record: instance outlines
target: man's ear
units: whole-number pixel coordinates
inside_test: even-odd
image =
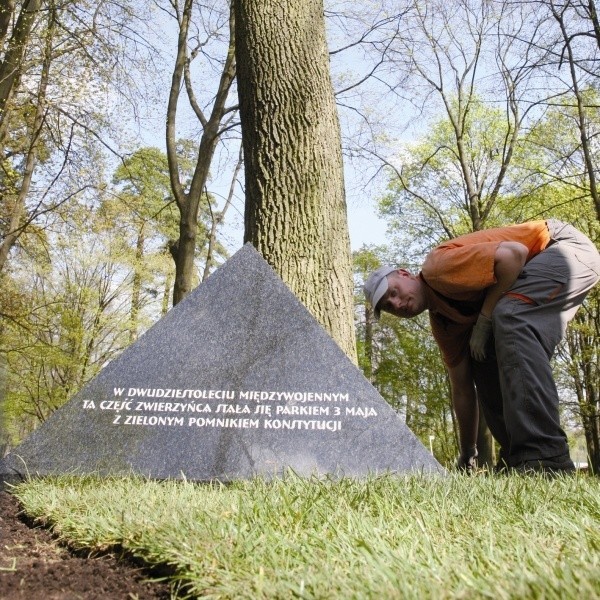
[[[400,276],[406,277],[410,277],[411,275],[411,274],[408,270],[403,268],[399,268],[396,272],[400,274]]]

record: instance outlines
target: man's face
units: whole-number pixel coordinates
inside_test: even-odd
[[[427,307],[423,286],[421,280],[404,269],[400,269],[391,273],[387,276],[388,284],[388,289],[380,301],[379,306],[380,310],[391,314],[401,318],[408,318],[416,316],[424,311]]]

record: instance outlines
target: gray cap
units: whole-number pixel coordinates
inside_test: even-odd
[[[376,320],[380,318],[380,310],[377,305],[388,289],[387,275],[397,270],[397,267],[387,266],[381,266],[370,275],[364,285],[364,292],[373,309]]]

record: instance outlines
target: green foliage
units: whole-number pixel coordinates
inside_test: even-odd
[[[460,163],[455,131],[446,119],[437,120],[420,141],[404,148],[401,169],[390,173],[389,191],[380,201],[380,213],[386,218],[392,235],[391,262],[418,272],[426,253],[439,242],[471,231],[473,227],[465,173],[469,173],[478,195],[478,215],[486,215],[482,225],[488,227],[541,218],[557,218],[573,224],[597,241],[600,237],[582,152],[575,106],[566,101],[547,110],[543,118],[519,137],[501,187],[497,189],[504,151],[505,122],[501,112],[476,101],[465,119],[462,143],[467,150],[468,162],[466,167]],[[587,436],[592,465],[600,465],[600,450],[593,441],[598,436],[597,427],[590,427],[598,410],[590,406],[598,396],[597,375],[591,375],[598,353],[599,337],[578,335],[582,331],[598,331],[597,314],[598,295],[592,293],[569,333],[570,350],[564,347],[556,366],[564,400],[577,399],[576,410],[566,411],[566,419],[572,426],[573,416],[588,415]],[[444,370],[435,353],[411,353],[408,349],[410,336],[404,331],[389,335],[375,329],[372,337],[381,345],[380,356],[384,357],[374,378],[376,385],[392,386],[395,377],[403,389],[411,370],[428,373],[431,393],[420,392],[431,411],[443,411],[447,405],[440,399],[449,392],[441,385],[433,385],[436,369]],[[589,112],[588,135],[593,136],[600,130],[598,110]],[[585,94],[588,107],[598,106],[598,92],[589,89]],[[392,331],[407,326],[394,323],[387,324],[384,318],[382,327]],[[580,359],[590,356],[592,370]],[[425,349],[425,342],[421,339],[419,347]],[[419,436],[425,442],[424,429]]]
[[[515,162],[515,176],[528,182],[529,191],[520,198],[515,199],[511,212],[516,220],[524,220],[540,215],[561,218],[573,223],[578,223],[581,228],[587,231],[589,227],[586,223],[597,220],[593,210],[590,188],[590,182],[586,169],[578,123],[579,115],[571,100],[566,99],[547,110],[543,120],[537,123],[527,134],[522,144],[518,147]],[[596,139],[600,133],[600,114],[597,109],[600,101],[600,91],[590,87],[583,94],[587,108],[585,117],[586,121],[586,134],[590,141]],[[596,165],[600,159],[597,145],[592,143],[593,159]]]
[[[113,174],[113,182],[115,189],[112,195],[104,199],[101,210],[112,226],[128,227],[132,237],[145,227],[149,228],[148,237],[153,233],[162,237],[163,246],[166,240],[176,238],[178,229],[178,215],[171,192],[166,155],[157,148],[147,147],[138,150],[120,164]]]
[[[182,596],[220,598],[421,598],[425,599],[464,598],[558,598],[575,600],[597,597],[600,586],[600,479],[581,476],[548,480],[539,477],[389,476],[359,480],[304,479],[291,475],[267,483],[263,479],[201,486],[188,483],[139,481],[134,479],[97,480],[90,478],[31,481],[14,490],[29,516],[50,527],[59,538],[76,548],[96,552],[118,547],[152,565],[170,565],[173,586]]]
[[[389,260],[386,247],[364,247],[354,255],[356,286],[360,291],[355,295],[358,308],[356,312],[357,351],[360,367],[383,397],[401,416],[426,447],[432,446],[437,459],[444,464],[452,464],[456,455],[456,439],[450,401],[449,384],[439,351],[429,331],[428,319],[425,314],[411,320],[399,319],[383,313],[380,322],[374,322],[371,311],[366,310],[364,297],[362,293],[362,284],[371,272],[382,264],[395,264],[395,259]]]
[[[44,420],[102,368],[126,344],[123,305],[124,281],[112,256],[111,239],[105,238],[102,242],[86,233],[81,228],[78,248],[70,239],[67,248],[55,239],[51,263],[41,265],[22,259],[23,271],[12,275],[5,274],[3,290],[7,297],[0,340],[0,352],[6,357],[7,367],[6,414],[13,444],[18,441],[35,426]]]
[[[405,422],[427,448],[430,444],[430,435],[435,456],[441,463],[449,466],[453,464],[457,451],[457,444],[451,407],[449,383],[439,350],[431,335],[427,315],[422,315],[413,319],[399,319],[384,313],[375,339],[376,353],[375,384],[382,395],[404,418]]]
[[[111,185],[78,196],[47,217],[45,229],[30,225],[9,266],[2,275],[0,327],[0,351],[7,364],[7,382],[4,408],[11,445],[15,444],[64,403],[167,310],[170,297],[174,268],[167,244],[178,237],[178,214],[171,195],[166,155],[156,148],[141,148],[122,162],[115,171]],[[207,222],[210,197],[204,196],[202,216]]]
[[[435,121],[421,140],[405,146],[400,155],[401,167],[390,175],[389,193],[380,201],[380,212],[388,221],[389,227],[410,259],[414,260],[445,239],[470,232],[474,227],[470,193],[476,193],[477,214],[483,219],[483,226],[491,227],[500,223],[503,217],[504,201],[498,198],[496,186],[503,168],[506,123],[501,111],[490,107],[480,100],[472,99],[470,109],[464,119],[461,142],[466,154],[463,165],[458,153],[456,134],[447,117]],[[505,187],[511,188],[511,195],[521,194],[523,181],[506,181]],[[468,186],[465,172],[471,181]]]
[[[130,340],[134,340],[140,330],[145,330],[157,316],[143,311],[161,292],[166,296],[170,295],[168,281],[173,270],[169,249],[169,244],[178,237],[178,226],[179,216],[171,192],[166,155],[157,148],[149,147],[139,149],[121,163],[113,174],[113,189],[102,199],[97,224],[99,233],[103,228],[106,232],[118,230],[121,234],[117,241],[120,264],[131,273]]]

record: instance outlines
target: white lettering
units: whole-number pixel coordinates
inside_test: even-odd
[[[341,421],[335,421],[303,420],[297,419],[265,419],[263,423],[263,429],[288,430],[322,430],[326,429],[333,432],[341,430]]]
[[[184,421],[183,417],[156,416],[136,415],[129,415],[125,417],[124,425],[160,426],[184,426]]]
[[[311,406],[281,405],[276,407],[276,415],[288,415],[311,416],[329,416],[329,406]]]
[[[251,412],[248,405],[243,405],[219,404],[216,410],[217,413],[238,414],[248,414]]]
[[[370,407],[346,407],[346,415],[356,416],[360,416],[366,418],[373,416],[377,416],[377,413],[374,408]]]
[[[164,398],[171,398],[180,399],[185,398],[231,400],[235,399],[235,391],[227,390],[209,390],[187,389],[141,388],[130,387],[128,391],[128,396],[135,397]],[[114,388],[114,395],[119,396],[123,395],[125,388]]]
[[[205,427],[241,428],[258,428],[260,421],[257,419],[251,419],[213,418],[204,418],[188,417],[188,426]]]
[[[131,401],[105,401],[100,402],[100,410],[112,410],[116,411],[127,410],[127,411],[131,410]]]
[[[335,402],[349,402],[349,393],[335,393],[297,392],[284,392],[250,391],[246,390],[239,393],[239,400],[248,400],[260,402],[263,401],[276,401],[290,403]]]

